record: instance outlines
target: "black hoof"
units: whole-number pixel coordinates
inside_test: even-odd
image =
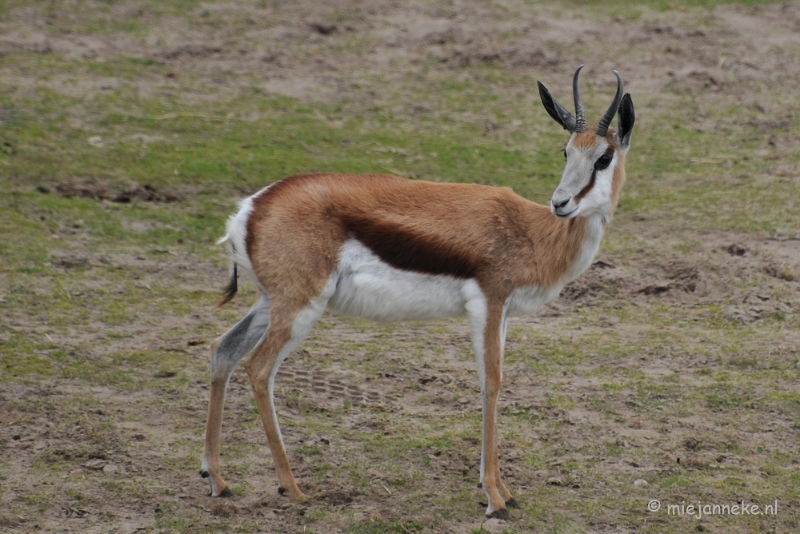
[[[482,483],[479,482],[477,485],[477,487],[478,489],[482,489]]]
[[[230,488],[226,488],[220,493],[219,497],[226,498],[234,497],[233,496],[233,494]]]
[[[506,509],[499,509],[501,510],[496,510],[492,512],[493,513],[487,515],[488,518],[492,518],[505,520],[509,520],[512,518],[511,517],[509,513]]]
[[[279,486],[278,490],[278,494],[280,495],[284,495],[286,494],[286,490],[282,487]]]
[[[508,509],[509,508],[519,508],[519,503],[513,498],[511,499],[505,503]]]
[[[209,473],[207,471],[203,470],[202,469],[199,473],[202,478],[207,478],[209,477]]]

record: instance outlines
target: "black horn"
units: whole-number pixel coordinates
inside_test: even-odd
[[[586,131],[586,122],[584,109],[580,94],[578,80],[579,82],[579,74],[584,65],[580,65],[575,71],[573,79],[573,94],[576,113],[575,122],[575,132],[581,133]]]
[[[613,71],[617,78],[618,82],[618,86],[616,94],[612,103],[598,124],[596,131],[598,136],[605,137],[610,124],[617,112],[622,99],[623,91],[623,81],[621,75],[615,70]]]

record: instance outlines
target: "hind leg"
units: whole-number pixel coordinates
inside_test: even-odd
[[[295,347],[305,338],[324,311],[326,305],[335,288],[335,280],[332,279],[322,294],[300,309],[295,303],[274,301],[271,313],[271,327],[263,343],[257,347],[244,363],[251,381],[257,406],[267,438],[280,486],[280,493],[287,493],[295,501],[301,501],[306,498],[296,483],[285,448],[277,418],[274,401],[274,381],[281,364]]]
[[[269,326],[269,299],[263,292],[256,304],[246,316],[225,334],[212,344],[213,355],[212,360],[212,375],[204,451],[200,474],[209,480],[212,496],[227,497],[233,495],[220,474],[220,451],[222,416],[226,391],[229,380],[238,363],[263,340]]]

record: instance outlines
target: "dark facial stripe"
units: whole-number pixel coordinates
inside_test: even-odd
[[[592,170],[591,178],[588,184],[576,195],[574,199],[576,203],[578,202],[591,191],[595,184],[596,176],[596,170]]]
[[[476,259],[470,257],[462,251],[455,250],[451,245],[434,241],[422,235],[395,225],[362,218],[349,218],[344,221],[347,232],[368,248],[382,260],[392,266],[399,269],[435,275],[447,275],[464,279],[475,277],[477,270]]]
[[[597,170],[593,168],[589,183],[575,196],[575,202],[578,202],[589,193],[595,184]],[[614,151],[615,150],[611,147],[606,151],[604,155],[613,157]]]

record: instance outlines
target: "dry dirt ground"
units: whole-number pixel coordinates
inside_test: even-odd
[[[54,342],[78,358],[101,361],[110,352],[161,350],[198,362],[190,369],[169,369],[148,378],[147,388],[88,386],[85,379],[58,377],[9,383],[0,392],[0,443],[1,459],[0,532],[135,532],[224,530],[250,532],[515,531],[582,532],[797,531],[800,505],[796,496],[770,493],[759,480],[774,477],[798,483],[797,331],[792,320],[800,310],[800,242],[797,227],[771,234],[693,227],[674,213],[625,213],[615,219],[610,238],[618,245],[603,251],[589,271],[536,317],[512,321],[502,404],[502,463],[507,483],[523,502],[514,522],[483,521],[477,482],[480,440],[478,387],[463,320],[386,327],[326,316],[310,340],[286,362],[278,378],[279,415],[298,479],[313,501],[297,505],[278,495],[268,450],[255,414],[245,373],[238,370],[230,386],[224,430],[223,472],[236,493],[231,500],[213,500],[198,473],[206,406],[208,343],[247,310],[249,286],[226,311],[211,309],[225,276],[223,264],[202,264],[174,252],[158,258],[95,252],[81,247],[53,249],[51,262],[68,272],[96,274],[98,288],[106,271],[124,269],[139,286],[170,284],[204,293],[207,306],[182,314],[138,318],[126,325],[75,327]],[[383,90],[436,59],[436,77],[469,78],[471,65],[498,64],[512,73],[559,81],[581,62],[588,81],[620,67],[645,116],[669,109],[687,92],[720,105],[776,108],[763,98],[763,89],[798,82],[797,55],[774,53],[800,38],[800,5],[724,6],[711,11],[679,10],[597,19],[580,15],[572,4],[536,12],[513,4],[369,2],[339,0],[317,9],[316,3],[194,4],[187,8],[197,19],[236,20],[243,32],[231,36],[211,23],[198,32],[189,18],[156,16],[132,2],[119,3],[108,16],[149,20],[148,35],[47,34],[22,6],[0,31],[0,50],[5,54],[43,50],[70,58],[129,56],[158,59],[174,68],[176,80],[189,73],[230,96],[243,89],[220,73],[259,74],[265,91],[313,102],[346,98],[367,112],[374,103],[395,108],[397,116],[438,113],[436,97],[410,102]],[[755,522],[728,517],[689,522],[645,511],[649,498],[710,502],[727,492],[725,477],[738,479],[742,499],[781,499],[780,515]],[[60,81],[17,73],[13,82],[19,90],[41,84],[88,97],[119,81],[99,78],[58,88]],[[790,117],[767,112],[757,124],[744,125],[780,145],[798,141],[780,135]],[[709,316],[747,332],[732,350],[708,324]],[[745,391],[754,411],[780,397],[791,400],[737,422],[738,391]],[[3,319],[14,331],[35,335],[38,320],[17,309]],[[777,369],[784,374],[751,390],[741,372]],[[319,42],[358,40],[358,52],[318,53]],[[735,374],[734,395],[723,395],[716,373]],[[139,80],[142,94],[160,92],[170,80]],[[109,329],[118,335],[86,350],[87,339]],[[408,426],[424,429],[431,439],[405,440]],[[536,102],[533,92],[499,86],[498,91],[518,92],[527,105]],[[783,460],[753,460],[754,451],[775,451]],[[798,181],[796,164],[785,163],[784,177]],[[712,132],[716,123],[700,118],[695,127]],[[539,349],[558,356],[551,363],[536,354]],[[60,477],[47,470],[48,465],[66,466]],[[91,281],[80,298],[91,306]],[[489,120],[486,129],[516,128]],[[444,493],[462,493],[454,505]],[[707,488],[691,477],[699,470]],[[691,412],[676,408],[687,398]],[[607,341],[620,350],[604,351]]]

